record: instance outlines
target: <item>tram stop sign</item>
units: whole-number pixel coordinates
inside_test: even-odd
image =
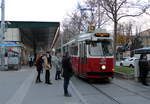
[[[88,26],[88,31],[94,31],[95,30],[95,26]]]

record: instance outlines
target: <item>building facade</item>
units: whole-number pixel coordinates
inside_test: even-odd
[[[143,45],[145,47],[150,47],[150,29],[140,32],[140,35],[142,39]]]

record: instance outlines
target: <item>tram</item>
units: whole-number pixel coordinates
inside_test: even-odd
[[[113,45],[113,39],[111,35],[104,30],[100,30],[98,31],[93,32],[89,33],[84,33],[80,34],[73,39],[67,43],[63,45],[63,52],[69,52],[70,58],[71,56],[71,61],[73,69],[76,75],[80,77],[89,79],[106,78],[113,78],[114,68],[114,59],[112,43]]]

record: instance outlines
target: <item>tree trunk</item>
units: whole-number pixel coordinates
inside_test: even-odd
[[[116,60],[116,47],[117,35],[117,21],[114,21],[114,37],[113,35],[114,39],[114,44],[113,42],[114,48],[114,57]]]

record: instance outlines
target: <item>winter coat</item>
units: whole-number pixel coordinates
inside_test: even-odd
[[[67,77],[68,78],[72,77],[73,73],[73,71],[72,66],[70,61],[70,57],[64,56],[62,60],[62,64],[63,72],[63,77]]]
[[[56,56],[54,56],[53,62],[55,66],[56,70],[57,71],[61,71],[61,58],[60,58]]]
[[[43,56],[39,57],[36,61],[35,65],[37,70],[42,70],[43,66],[43,61],[42,57]]]
[[[143,60],[139,60],[139,66],[140,70],[143,70],[148,71],[149,69],[149,64],[147,60],[141,59]]]
[[[44,63],[44,69],[46,70],[50,70],[51,68],[50,63],[49,65],[48,60],[46,56],[43,57]]]

